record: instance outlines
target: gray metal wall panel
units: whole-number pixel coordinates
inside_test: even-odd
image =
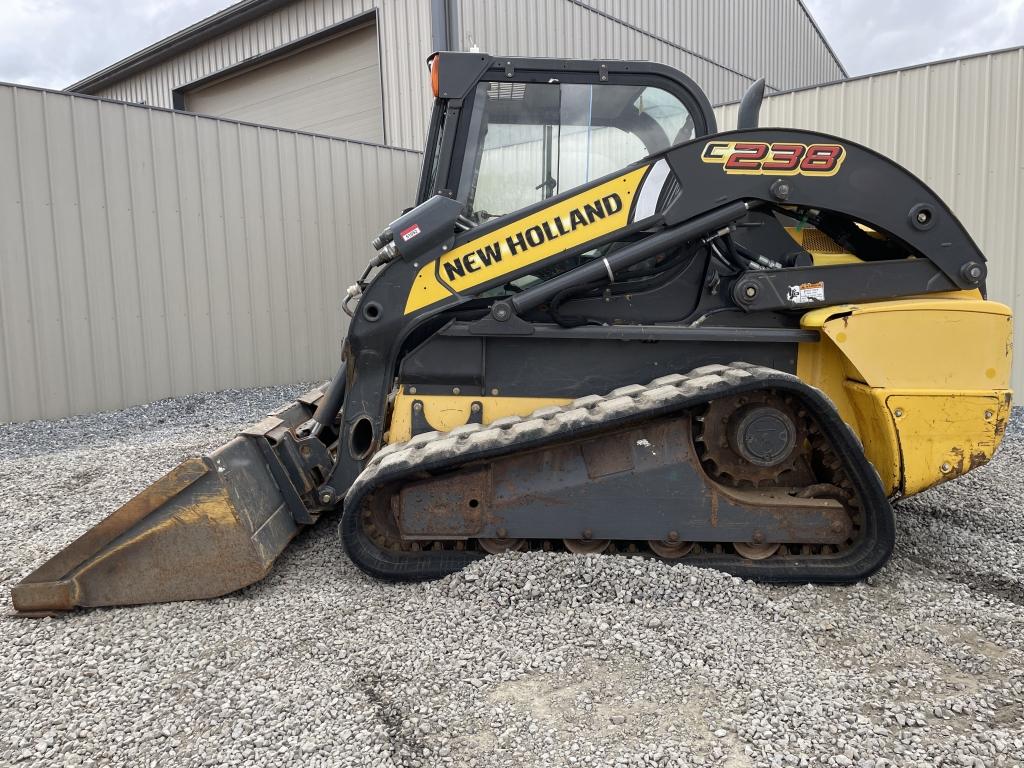
[[[367,259],[369,238],[412,201],[420,160],[418,153],[16,86],[0,86],[0,274],[0,421],[48,418],[115,408],[193,392],[327,378],[333,371],[344,320],[339,299]]]
[[[988,257],[990,298],[1009,304],[1015,312],[1015,335],[1024,339],[1024,270],[1019,266],[1021,244],[1024,240],[1024,48],[999,52],[859,78],[837,84],[767,97],[762,108],[760,125],[806,128],[842,136],[886,154],[920,177],[947,202]],[[717,110],[722,128],[735,126],[737,107],[730,104]],[[1024,355],[1016,355],[1013,385],[1018,392],[1024,391]]]
[[[710,58],[721,64],[755,78],[765,76],[770,87],[785,89],[840,79],[844,73],[798,0],[684,0],[680,3],[645,0],[579,0],[585,4]]]
[[[843,78],[843,71],[797,0],[505,0],[499,4],[490,0],[460,0],[462,46],[467,49],[474,44],[493,54],[588,58],[621,58],[653,60],[673,66],[694,78],[707,92],[713,104],[739,98],[752,80],[764,75],[771,86],[784,89]]]
[[[383,144],[383,114],[378,39],[375,25],[369,24],[358,29],[316,44],[290,55],[218,79],[185,93],[185,107],[189,112]]]
[[[483,51],[499,55],[645,59],[678,67],[699,82],[715,103],[740,97],[752,78],[767,75],[770,83],[780,89],[841,78],[843,72],[797,0],[519,0],[461,0],[460,34],[463,51],[475,44]],[[376,9],[380,40],[385,119],[385,143],[419,150],[425,137],[430,97],[424,61],[430,50],[429,0],[297,0],[292,3],[98,92],[100,96],[171,108],[173,90]],[[675,46],[694,50],[696,56]]]
[[[591,58],[612,58],[656,61],[670,65],[688,74],[700,84],[714,101],[717,93],[722,101],[744,91],[750,80],[602,16],[566,0],[506,0],[498,4],[484,0],[461,0],[461,33],[465,49],[474,44],[489,53],[541,57]]]
[[[298,0],[264,16],[245,23],[230,32],[177,55],[147,70],[142,71],[97,92],[102,97],[171,108],[173,90],[234,67],[244,62],[375,10],[380,39],[385,121],[385,142],[396,146],[420,149],[425,136],[430,103],[429,82],[425,61],[430,52],[429,2],[417,0]]]

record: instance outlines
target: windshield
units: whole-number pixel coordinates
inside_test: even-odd
[[[473,160],[464,165],[457,196],[468,204],[469,215],[479,222],[509,213],[613,172],[648,155],[694,138],[694,121],[680,99],[661,89],[649,86],[542,83],[481,82],[477,87],[467,144],[467,157]]]

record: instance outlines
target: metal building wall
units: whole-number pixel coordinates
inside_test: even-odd
[[[780,90],[840,79],[846,75],[799,0],[556,0],[460,0],[460,29],[464,50],[474,44],[489,53],[578,58],[609,58],[651,60],[670,65],[689,75],[705,89],[713,104],[740,98],[752,80],[765,75],[769,87]]]
[[[482,51],[499,55],[643,59],[669,64],[687,73],[707,90],[713,104],[740,97],[752,79],[765,75],[773,88],[781,89],[842,78],[844,73],[799,0],[517,0],[460,0],[459,35],[463,51],[475,45]],[[425,60],[431,51],[429,0],[298,0],[96,92],[98,96],[171,108],[173,90],[367,13],[375,13],[379,35],[385,118],[385,143],[420,150],[425,136],[430,100]]]
[[[805,128],[835,134],[866,145],[896,160],[925,181],[949,204],[988,258],[990,297],[1009,305],[1015,310],[1015,335],[1024,339],[1024,266],[1020,266],[1024,236],[1024,48],[1019,48],[869,76],[766,98],[761,111],[760,125]],[[737,105],[728,105],[717,110],[721,128],[735,127]],[[1015,356],[1013,387],[1024,392],[1024,354]]]
[[[797,0],[685,0],[681,2],[651,2],[631,0],[582,0],[587,4],[643,29],[668,38],[674,43],[698,52],[722,64],[755,78],[764,76],[769,88],[776,90],[790,89],[844,78],[846,74],[802,3]],[[741,96],[737,93],[730,97],[716,94],[712,101],[716,103]]]
[[[375,13],[380,44],[385,120],[385,143],[420,150],[425,136],[431,99],[425,61],[430,52],[430,30],[429,3],[425,0],[297,0],[292,3],[245,23],[233,30],[96,92],[103,97],[168,108],[172,108],[172,92],[176,89],[360,16]]]
[[[0,84],[0,350],[0,422],[55,417],[120,407],[193,392],[327,378],[334,372],[344,320],[339,299],[367,260],[369,239],[412,199],[420,162],[419,153],[28,88]]]

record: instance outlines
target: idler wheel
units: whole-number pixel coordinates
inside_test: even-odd
[[[648,544],[653,552],[660,557],[667,560],[681,559],[691,552],[694,547],[694,542],[674,541],[665,541],[649,540]]]
[[[496,555],[511,551],[524,551],[527,546],[526,540],[522,538],[489,538],[487,539],[478,539],[478,543],[482,549],[490,554]]]
[[[746,559],[753,560],[763,560],[768,558],[775,554],[780,548],[780,543],[775,543],[755,544],[743,542],[734,542],[733,546],[737,553]]]
[[[594,554],[603,552],[610,546],[610,540],[606,539],[562,539],[566,549],[575,554]]]

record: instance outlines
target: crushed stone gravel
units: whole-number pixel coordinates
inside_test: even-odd
[[[388,585],[366,578],[343,556],[330,518],[296,540],[264,582],[221,600],[81,612],[47,620],[0,617],[0,766],[723,766],[1023,766],[1024,750],[1024,417],[1016,410],[998,459],[973,474],[898,504],[898,548],[891,564],[866,583],[850,587],[767,587],[701,569],[634,558],[529,553],[489,557],[446,579],[428,584]],[[10,585],[182,459],[210,449],[307,386],[223,392],[168,400],[115,413],[0,427],[0,588],[8,611]]]

